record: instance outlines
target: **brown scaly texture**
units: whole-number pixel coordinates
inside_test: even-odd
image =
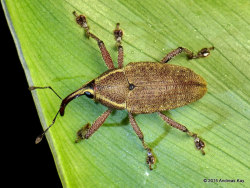
[[[109,70],[104,73],[95,80],[95,88],[96,100],[108,107],[115,109],[126,109],[133,114],[148,113],[170,110],[193,102],[201,98],[206,92],[206,83],[203,78],[187,68],[176,65],[167,64],[152,62],[137,62],[128,64],[127,66],[121,69],[115,69]],[[134,87],[128,87],[132,85]]]
[[[123,69],[112,69],[114,70],[109,70],[102,74],[102,75],[95,79],[95,100],[98,101],[104,105],[113,109],[125,109],[126,107],[126,100],[128,93],[129,89],[129,85],[124,73]]]
[[[195,101],[201,98],[206,92],[206,83],[204,79],[200,76],[195,73],[191,70],[187,68],[175,65],[152,62],[138,62],[136,63],[130,63],[124,68],[126,77],[129,83],[135,85],[134,89],[129,91],[126,102],[126,109],[130,112],[135,114],[146,113],[151,113],[159,111],[163,111],[176,108],[187,104]]]

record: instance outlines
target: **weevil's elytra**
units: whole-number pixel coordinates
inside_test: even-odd
[[[128,64],[125,68],[125,74],[129,82],[134,84],[135,88],[129,92],[126,102],[126,109],[130,112],[134,114],[147,113],[151,113],[159,111],[164,111],[182,106],[195,101],[201,98],[206,92],[206,83],[204,79],[200,76],[196,74],[191,70],[187,68],[176,65],[165,64],[161,63],[149,62],[139,62],[137,63],[132,63]],[[179,72],[184,69],[183,73]]]
[[[104,42],[95,35],[91,33],[85,16],[73,12],[76,18],[76,23],[80,25],[85,31],[87,37],[94,39],[97,43],[104,61],[108,68],[108,70],[93,80],[85,84],[62,100],[60,107],[53,120],[51,125],[37,138],[36,143],[40,142],[48,129],[54,124],[58,114],[63,116],[65,112],[65,108],[69,102],[83,94],[109,108],[100,116],[96,120],[92,125],[88,123],[77,132],[77,137],[76,142],[91,137],[106,120],[113,110],[128,110],[129,121],[147,153],[146,162],[152,171],[152,166],[156,160],[150,147],[144,142],[144,136],[133,115],[138,114],[152,113],[157,112],[160,117],[167,123],[194,138],[194,142],[197,149],[201,150],[202,154],[205,154],[204,150],[205,144],[196,134],[191,132],[183,125],[174,121],[161,112],[183,106],[196,101],[203,97],[207,91],[206,82],[202,77],[191,70],[182,66],[167,64],[170,60],[182,52],[186,53],[189,59],[206,58],[215,47],[205,48],[201,49],[197,54],[183,47],[179,47],[166,55],[160,62],[132,62],[123,67],[123,50],[122,41],[123,33],[118,22],[113,33],[118,51],[118,68],[115,67],[110,55],[105,46]],[[31,86],[29,90],[50,88],[61,100],[61,97],[50,87],[39,87]]]

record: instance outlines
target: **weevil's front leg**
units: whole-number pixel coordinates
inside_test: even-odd
[[[123,48],[121,44],[122,36],[123,36],[123,32],[119,27],[120,24],[118,23],[117,22],[116,27],[114,31],[114,34],[116,42],[116,43],[118,50],[118,68],[122,68],[123,66]]]
[[[181,124],[176,122],[160,112],[158,112],[159,115],[162,119],[173,127],[178,129],[184,132],[186,132],[186,133],[194,138],[194,142],[197,149],[200,150],[201,150],[202,154],[205,155],[205,153],[203,149],[205,147],[205,143],[197,136],[197,134],[190,132],[185,126]]]
[[[77,14],[74,10],[73,14],[75,15],[77,24],[79,24],[85,31],[87,36],[92,38],[97,41],[97,43],[100,49],[103,59],[105,62],[105,63],[109,69],[111,69],[115,68],[112,60],[110,55],[105,46],[102,40],[101,40],[96,36],[89,31],[89,27],[87,23],[86,17],[83,15],[77,15]]]
[[[186,48],[180,47],[178,47],[178,48],[167,54],[160,62],[162,63],[166,63],[179,54],[183,52],[185,52],[187,55],[188,59],[194,59],[206,57],[210,55],[210,51],[215,49],[213,48],[215,47],[205,48],[201,49],[197,54],[195,54],[191,51]]]
[[[84,139],[87,139],[96,132],[101,125],[103,125],[104,121],[107,119],[110,114],[111,114],[112,110],[109,109],[105,111],[102,115],[98,117],[94,123],[93,123],[91,127],[89,123],[87,124],[77,132],[77,139],[75,141],[76,143]]]
[[[144,142],[144,138],[143,134],[140,129],[135,120],[132,114],[131,113],[127,113],[129,114],[129,119],[130,123],[132,126],[135,132],[141,141],[143,146],[146,151],[147,149],[147,157],[146,161],[149,166],[149,169],[152,170],[152,169],[151,165],[155,163],[155,158],[153,154],[152,153],[152,149],[148,147],[146,143]]]

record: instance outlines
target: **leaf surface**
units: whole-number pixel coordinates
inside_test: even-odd
[[[155,114],[137,115],[136,119],[144,134],[145,140],[152,148],[158,159],[154,170],[150,172],[145,162],[146,153],[143,149],[140,142],[129,123],[126,111],[116,111],[109,117],[101,128],[88,140],[75,144],[76,131],[89,122],[93,122],[107,108],[84,97],[80,97],[69,104],[64,117],[58,117],[55,125],[46,135],[50,145],[62,184],[66,187],[102,187],[106,186],[117,187],[172,187],[241,186],[249,187],[249,131],[250,107],[249,102],[250,88],[249,63],[250,55],[249,1],[243,0],[173,1],[147,0],[142,2],[138,0],[130,1],[96,0],[92,1],[56,0],[51,1],[25,0],[20,1],[2,0],[2,4],[19,53],[20,59],[26,74],[29,85],[42,86],[49,85],[57,91],[60,96],[65,97],[85,83],[97,77],[107,69],[102,59],[96,42],[85,37],[83,31],[75,22],[72,14],[74,10],[86,16],[92,32],[104,41],[114,61],[118,61],[113,32],[116,22],[120,23],[124,33],[122,44],[124,48],[124,64],[140,61],[159,61],[166,54],[179,46],[186,47],[193,51],[197,51],[204,47],[216,46],[209,58],[189,61],[182,54],[174,59],[170,63],[188,67],[204,77],[208,84],[208,93],[200,100],[191,104],[165,113],[169,117],[186,126],[190,130],[197,133],[206,143],[206,155],[202,156],[194,147],[192,138],[177,130],[168,126]],[[45,129],[52,121],[59,107],[61,101],[49,90],[39,90],[32,92],[42,125]],[[215,182],[206,184],[203,179],[235,180],[236,183]],[[243,179],[245,183],[237,183],[237,179]]]

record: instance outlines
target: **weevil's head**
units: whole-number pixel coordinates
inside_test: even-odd
[[[42,139],[45,134],[55,122],[59,112],[62,117],[64,114],[65,108],[68,103],[72,100],[82,95],[85,95],[90,98],[94,98],[95,96],[94,88],[95,86],[95,80],[93,80],[84,85],[80,88],[66,97],[67,98],[63,99],[59,110],[56,114],[52,122],[52,124],[47,127],[42,134],[37,137],[35,143],[38,144]],[[30,89],[37,89],[34,87]],[[39,88],[38,86],[37,88]]]
[[[74,99],[82,95],[86,95],[89,98],[93,99],[95,96],[94,88],[95,82],[95,80],[93,80],[84,85],[80,88],[74,92],[70,94],[64,99],[62,101],[60,108],[60,115],[63,116],[64,114],[65,108],[68,103]]]

